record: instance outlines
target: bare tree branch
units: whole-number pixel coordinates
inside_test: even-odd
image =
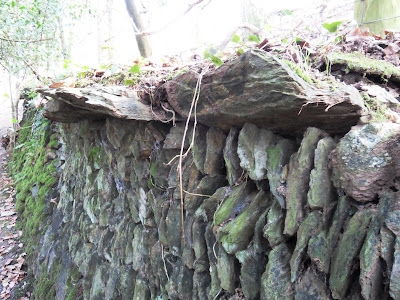
[[[43,82],[43,80],[36,70],[34,69],[32,65],[28,63],[26,59],[22,56],[17,57],[22,60],[24,63],[32,72],[40,82]],[[14,50],[17,54],[18,52],[17,47],[14,45],[12,39],[11,40],[7,33],[7,32],[4,31],[4,33],[6,36],[7,40],[6,40]],[[4,24],[3,21],[2,23]]]
[[[0,40],[7,41],[7,42],[24,43],[35,43],[51,40],[55,38],[49,38],[34,40],[14,40],[3,37],[0,37]]]
[[[157,29],[144,31],[142,32],[135,32],[135,35],[140,36],[146,36],[154,34],[164,30],[176,22],[189,12],[196,6],[203,2],[205,0],[197,0],[197,1],[189,5],[186,10],[179,15],[175,18],[171,20],[167,23],[161,27]],[[204,7],[208,5],[212,0],[211,0],[206,3]]]

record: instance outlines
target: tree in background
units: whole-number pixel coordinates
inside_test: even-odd
[[[68,56],[68,47],[64,37],[64,34],[62,18],[68,13],[78,16],[80,11],[83,11],[83,6],[79,6],[68,0],[0,0],[0,65],[8,75],[9,91],[9,96],[12,107],[12,116],[14,124],[14,131],[16,131],[18,115],[18,105],[20,97],[20,91],[23,87],[23,83],[29,80],[33,80],[44,83],[46,80],[44,73],[53,66],[54,62]]]
[[[400,31],[400,0],[363,0],[356,3],[355,6],[355,18],[359,25],[369,28],[371,33],[380,34],[384,34],[385,31],[396,32]]]
[[[149,41],[147,36],[139,33],[146,31],[140,14],[136,5],[135,0],[125,0],[126,8],[129,15],[132,21],[132,25],[135,33],[136,35],[136,39],[139,51],[141,56],[145,58],[150,57],[152,53]]]

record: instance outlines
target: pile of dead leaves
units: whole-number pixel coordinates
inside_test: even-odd
[[[12,293],[13,290],[24,277],[27,272],[23,271],[26,253],[22,253],[23,244],[19,240],[23,232],[15,230],[15,228],[17,217],[15,206],[15,192],[12,186],[12,182],[5,170],[5,166],[0,166],[1,170],[0,179],[0,256],[0,280],[1,284],[0,291],[0,299],[8,299]],[[22,300],[29,299],[27,296],[19,299]]]

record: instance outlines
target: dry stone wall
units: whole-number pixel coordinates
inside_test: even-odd
[[[400,299],[400,195],[399,168],[393,168],[393,162],[399,159],[399,126],[394,126],[389,134],[383,125],[370,124],[355,128],[342,139],[330,137],[325,131],[310,127],[306,130],[302,139],[287,139],[250,123],[226,131],[198,124],[194,132],[191,123],[186,141],[182,141],[185,125],[182,121],[173,126],[155,121],[149,122],[109,118],[102,120],[57,125],[60,133],[57,197],[48,210],[36,264],[36,276],[47,272],[54,279],[55,299],[321,299]],[[368,177],[369,193],[364,193],[360,176],[348,176],[353,173],[367,172],[372,167],[374,177]],[[182,163],[183,225],[178,159],[182,144],[186,155]],[[75,286],[75,295],[70,297],[65,287]],[[361,151],[362,147],[378,147],[378,154],[372,149]],[[191,148],[192,136],[196,137]]]

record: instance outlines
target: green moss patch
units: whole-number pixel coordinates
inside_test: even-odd
[[[347,71],[352,71],[363,74],[377,75],[382,77],[382,79],[387,79],[391,78],[397,80],[395,81],[400,81],[400,68],[395,66],[390,63],[385,61],[368,58],[360,53],[330,53],[327,58],[331,65],[338,64],[345,65]]]
[[[56,291],[55,284],[56,280],[60,273],[61,269],[61,265],[59,261],[55,260],[52,264],[51,268],[49,272],[47,272],[45,263],[42,263],[41,268],[41,273],[40,277],[36,280],[36,284],[33,291],[33,299],[54,299],[56,295]]]
[[[55,164],[57,161],[52,159],[53,155],[48,154],[55,150],[50,149],[58,146],[57,134],[50,135],[50,131],[51,122],[43,117],[40,111],[32,108],[26,112],[25,119],[18,133],[19,134],[18,143],[14,150],[12,159],[9,164],[10,171],[15,181],[16,199],[16,206],[19,217],[17,224],[18,227],[23,230],[23,237],[25,244],[25,250],[30,257],[34,257],[37,251],[39,239],[44,227],[45,215],[44,211],[46,204],[49,200],[50,194],[57,182],[56,168]]]

